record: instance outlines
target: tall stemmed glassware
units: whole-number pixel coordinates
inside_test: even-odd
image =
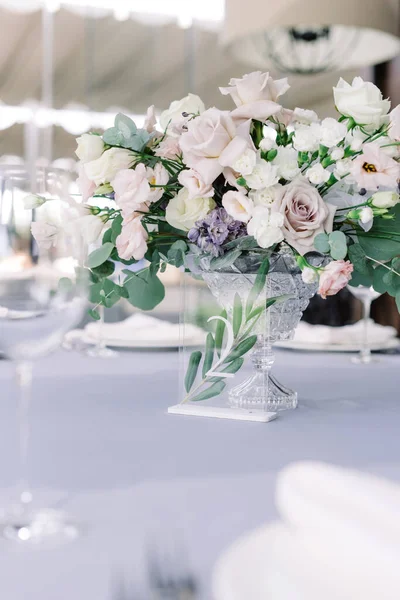
[[[0,352],[14,361],[18,394],[17,414],[19,437],[20,469],[19,497],[14,505],[0,513],[0,532],[4,537],[26,544],[75,536],[78,532],[74,523],[58,510],[36,508],[30,487],[27,468],[30,428],[29,415],[33,362],[56,349],[61,343],[66,332],[78,324],[84,313],[87,294],[86,282],[79,267],[81,246],[61,233],[62,215],[57,215],[61,202],[48,201],[49,220],[42,223],[42,234],[48,239],[40,253],[31,233],[31,218],[35,219],[35,210],[25,210],[24,201],[32,186],[40,196],[58,199],[68,193],[69,174],[60,170],[36,169],[34,182],[31,175],[21,166],[0,166]]]
[[[363,335],[359,354],[351,358],[352,362],[359,364],[368,364],[372,362],[378,362],[377,358],[372,356],[369,332],[370,328],[370,314],[372,302],[381,295],[380,293],[375,291],[372,287],[360,286],[356,287],[348,285],[348,288],[351,293],[362,302],[363,312],[362,318],[363,320]]]
[[[100,317],[96,324],[97,325],[96,336],[96,343],[92,346],[87,349],[86,352],[87,355],[94,358],[113,358],[118,356],[118,353],[110,348],[107,347],[105,338],[104,333],[104,325],[105,321],[104,314],[104,306],[100,305],[97,309]]]

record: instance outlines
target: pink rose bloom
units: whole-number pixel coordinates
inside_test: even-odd
[[[87,202],[88,199],[92,197],[97,187],[97,185],[87,177],[86,172],[82,163],[79,163],[79,175],[77,181],[78,188],[81,194],[83,202]]]
[[[390,118],[390,126],[388,134],[391,139],[395,141],[400,141],[400,103],[392,110],[389,116]]]
[[[376,142],[368,143],[363,146],[363,154],[354,159],[350,172],[358,184],[359,189],[364,188],[368,190],[376,190],[381,186],[385,186],[391,188],[397,187],[397,183],[400,176],[400,165],[383,151]]]
[[[168,136],[163,139],[154,150],[155,155],[162,158],[174,160],[181,152],[179,145],[179,140],[176,138]]]
[[[326,299],[328,297],[336,294],[347,285],[351,278],[351,275],[353,271],[353,266],[349,261],[339,260],[330,262],[322,271],[320,275],[319,286],[318,292],[322,298]]]
[[[146,170],[147,178],[150,185],[151,190],[149,196],[149,203],[155,202],[161,198],[164,192],[164,188],[160,187],[151,188],[151,186],[166,186],[169,181],[169,174],[168,172],[161,163],[157,163],[154,168],[147,167]]]
[[[187,124],[188,131],[182,134],[180,142],[184,160],[187,165],[198,172],[205,184],[212,184],[222,172],[224,168],[232,165],[244,152],[249,147],[253,147],[249,133],[251,120],[237,126],[228,112],[219,110],[215,108],[210,108]]]
[[[147,252],[147,244],[148,234],[141,222],[141,218],[135,215],[131,215],[123,220],[121,233],[116,240],[116,247],[120,258],[124,260],[129,260],[133,258],[136,260],[141,260]]]
[[[289,85],[286,78],[276,81],[270,77],[269,73],[263,73],[259,71],[244,75],[241,79],[232,78],[229,83],[229,87],[223,87],[219,89],[224,96],[230,94],[237,107],[232,113],[232,118],[240,120],[254,119],[264,121],[281,110],[281,105],[277,103],[277,99],[289,89]]]
[[[129,217],[138,210],[144,213],[143,208],[150,198],[151,190],[148,179],[145,165],[141,163],[134,169],[124,169],[120,170],[112,181],[111,184],[115,192],[115,201],[117,205],[122,211],[123,217]]]
[[[296,249],[301,254],[315,250],[314,245],[314,240],[317,235],[324,232],[328,233],[332,232],[334,215],[336,210],[335,206],[325,203],[315,187],[310,184],[304,177],[298,177],[287,185],[281,187],[276,194],[276,199],[273,206],[273,211],[281,213],[284,218],[282,229],[286,241]]]
[[[189,170],[185,170],[180,172],[178,176],[178,180],[181,185],[188,190],[189,194],[189,199],[200,198],[212,197],[214,194],[214,190],[211,184],[205,184],[201,177],[199,173],[192,169]]]
[[[149,133],[153,133],[154,130],[156,125],[157,121],[155,113],[155,109],[154,104],[147,109],[147,111],[144,124],[144,129]]]

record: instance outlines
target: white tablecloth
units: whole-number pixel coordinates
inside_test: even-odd
[[[317,459],[366,470],[400,480],[400,356],[382,356],[381,362],[370,366],[350,364],[348,355],[308,354],[279,351],[274,369],[278,378],[299,392],[300,406],[296,411],[286,412],[277,420],[267,424],[226,421],[167,415],[166,408],[178,400],[178,355],[174,353],[123,352],[117,360],[97,360],[72,353],[60,352],[37,365],[33,396],[30,465],[32,487],[38,489],[38,498],[47,502],[59,498],[60,504],[86,524],[86,533],[74,543],[54,549],[25,550],[0,541],[0,589],[3,600],[110,600],[110,578],[122,569],[139,587],[144,585],[147,548],[157,540],[161,546],[176,538],[186,547],[193,568],[203,588],[202,598],[208,598],[212,567],[219,553],[239,535],[275,517],[273,487],[277,471],[289,462],[300,459]],[[0,363],[0,442],[1,504],[6,503],[17,476],[15,401],[11,364],[3,359]]]

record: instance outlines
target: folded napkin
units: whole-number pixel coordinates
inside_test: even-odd
[[[84,338],[89,342],[96,343],[100,333],[106,343],[109,342],[133,342],[137,344],[151,342],[167,342],[173,345],[179,345],[181,337],[180,328],[179,324],[175,324],[146,315],[142,313],[137,313],[120,322],[110,323],[90,322],[81,332]],[[185,324],[185,342],[190,342],[204,338],[205,332],[199,327],[189,324]],[[71,332],[71,337],[77,336],[77,332]]]
[[[343,345],[356,345],[362,343],[364,334],[364,321],[359,321],[354,324],[341,327],[334,327],[322,325],[311,325],[302,320],[296,329],[294,337],[294,342],[322,344]],[[368,326],[367,330],[368,342],[372,344],[379,344],[384,343],[397,336],[397,332],[395,328],[390,326],[383,326],[376,323],[371,319],[368,319]]]
[[[398,600],[400,587],[400,571],[398,567],[400,559],[400,485],[358,472],[318,463],[297,463],[285,469],[278,478],[276,494],[276,504],[283,521],[280,531],[276,532],[268,550],[272,558],[267,578],[269,597],[279,600],[322,600]]]

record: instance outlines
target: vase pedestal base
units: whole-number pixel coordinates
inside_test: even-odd
[[[227,406],[221,406],[221,407],[206,405],[201,405],[197,403],[189,403],[175,405],[168,408],[168,413],[181,415],[207,417],[225,419],[259,422],[267,422],[277,418],[277,412],[267,412],[263,410],[238,408]]]
[[[297,408],[298,401],[297,393],[278,382],[268,371],[259,371],[234,388],[229,393],[229,402],[232,407],[250,410],[267,411],[272,411],[272,412]]]

